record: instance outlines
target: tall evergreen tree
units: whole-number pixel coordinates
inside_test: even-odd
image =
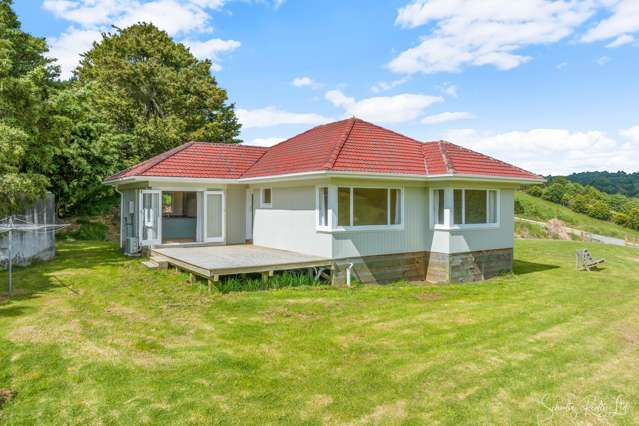
[[[80,87],[90,90],[89,107],[97,120],[110,128],[110,137],[117,144],[125,165],[129,165],[190,140],[230,143],[237,143],[240,126],[234,112],[234,106],[227,103],[227,92],[220,88],[211,73],[211,64],[210,60],[198,61],[184,45],[174,42],[168,35],[151,24],[141,23],[103,35],[103,40],[95,44],[91,50],[85,53],[76,73]]]
[[[0,215],[5,215],[42,196],[48,184],[46,176],[52,169],[52,159],[58,147],[60,127],[55,114],[51,114],[50,103],[51,94],[55,91],[55,79],[59,73],[59,69],[52,65],[52,61],[44,56],[48,49],[44,39],[31,36],[21,30],[21,25],[12,9],[12,0],[0,0]]]

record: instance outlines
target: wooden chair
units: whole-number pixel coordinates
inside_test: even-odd
[[[587,248],[586,249],[576,250],[576,269],[578,270],[583,269],[589,271],[593,268],[597,268],[601,264],[606,261],[603,259],[594,260]]]

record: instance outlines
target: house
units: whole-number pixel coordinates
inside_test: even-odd
[[[421,142],[356,118],[352,118],[315,127],[269,148],[236,145],[189,142],[105,179],[120,192],[122,204],[121,244],[133,239],[143,246],[155,247],[167,245],[231,245],[249,242],[259,246],[321,257],[332,261],[334,280],[343,280],[346,269],[352,268],[359,280],[378,282],[402,279],[438,282],[478,280],[511,270],[513,257],[514,193],[519,186],[544,182],[542,177],[509,164],[445,141]]]

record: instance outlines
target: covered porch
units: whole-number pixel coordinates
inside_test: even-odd
[[[242,245],[174,247],[151,248],[151,259],[161,266],[173,266],[211,281],[218,281],[221,276],[254,273],[262,273],[265,278],[271,275],[276,271],[284,271],[309,268],[319,268],[326,269],[331,267],[332,263],[330,259],[289,251],[275,249],[247,244]]]
[[[142,247],[187,246],[243,244],[252,240],[253,204],[253,193],[247,185],[227,184],[216,187],[203,187],[185,184],[179,185],[150,182],[144,187],[121,188],[122,200],[121,223],[121,244],[127,253],[134,253]]]

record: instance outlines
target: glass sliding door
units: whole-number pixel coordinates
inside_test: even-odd
[[[225,203],[223,191],[205,191],[204,196],[204,240],[207,242],[224,242],[225,238],[225,213]]]
[[[140,244],[145,246],[157,244],[161,244],[161,191],[157,190],[143,190],[140,195]]]

